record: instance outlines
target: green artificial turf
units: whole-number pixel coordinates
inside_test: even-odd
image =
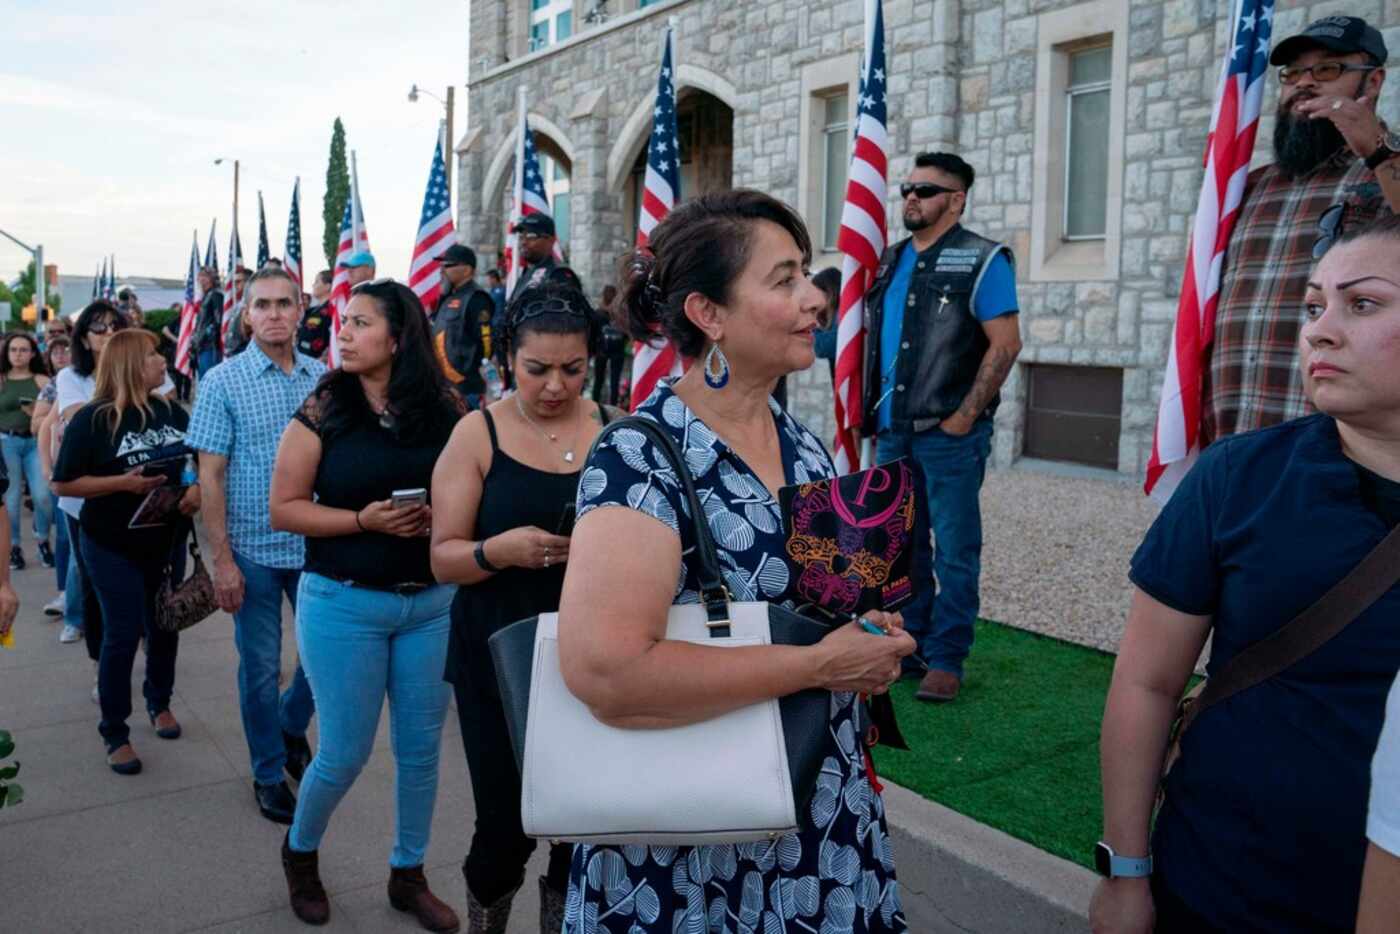
[[[892,690],[900,727],[911,748],[908,752],[878,746],[874,754],[878,773],[930,799],[1066,859],[1091,867],[1093,846],[1101,834],[1101,791],[1098,757],[1101,720],[1114,660],[1112,655],[991,622],[979,621],[959,698],[949,705],[915,701],[916,682],[903,681]]]

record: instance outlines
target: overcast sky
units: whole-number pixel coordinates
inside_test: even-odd
[[[103,256],[115,252],[118,274],[184,278],[192,229],[198,228],[202,255],[211,219],[217,216],[221,269],[227,261],[232,214],[232,158],[242,160],[239,227],[244,255],[251,263],[257,252],[257,189],[263,190],[273,256],[283,252],[293,179],[300,175],[304,263],[312,272],[324,266],[322,202],[332,122],[339,115],[346,126],[348,147],[357,151],[367,230],[380,275],[406,276],[442,106],[428,96],[409,104],[406,94],[414,81],[442,97],[449,82],[458,82],[456,136],[465,133],[467,0],[340,0],[240,0],[239,4],[165,0],[0,0],[0,227],[29,244],[41,243],[62,274],[91,275]],[[24,251],[0,237],[0,279],[10,281],[30,260]]]

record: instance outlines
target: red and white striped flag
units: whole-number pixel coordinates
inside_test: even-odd
[[[1237,0],[1229,53],[1222,67],[1207,146],[1204,177],[1188,251],[1175,328],[1161,394],[1152,455],[1147,468],[1145,491],[1160,503],[1168,500],[1199,454],[1203,409],[1202,388],[1209,347],[1212,341],[1224,253],[1239,214],[1257,132],[1267,69],[1272,25],[1273,0]]]
[[[549,203],[543,175],[540,169],[533,133],[529,127],[524,90],[522,88],[518,97],[518,125],[520,129],[516,142],[511,219],[508,223],[506,245],[503,255],[505,270],[507,296],[511,295],[525,265],[520,254],[516,224],[526,216],[538,213],[553,217]],[[557,237],[552,252],[555,260],[561,263],[564,258]]]
[[[349,269],[341,265],[356,252],[369,252],[369,244],[359,194],[355,153],[352,152],[351,191],[344,210],[332,283],[331,304],[330,360],[332,367],[339,367],[341,362],[338,341],[341,318],[350,298]]]
[[[239,237],[235,218],[233,233],[230,246],[230,255],[221,320],[219,337],[221,350],[225,353],[234,318],[234,311],[242,297],[242,292],[237,273],[243,262]]]
[[[284,255],[284,268],[295,282],[299,293],[303,287],[302,254],[299,203],[299,177],[296,178],[292,195]]]
[[[188,377],[193,377],[194,369],[190,351],[191,343],[200,306],[195,297],[196,280],[199,264],[198,237],[195,231],[185,285],[184,301],[181,307],[175,357],[175,366],[178,371]]]
[[[453,243],[455,238],[450,208],[450,200],[446,179],[442,138],[439,134],[432,161],[420,219],[420,223],[412,255],[408,284],[418,296],[428,314],[433,313],[441,292],[441,265],[436,258]]]
[[[883,20],[880,0],[866,0],[866,54],[862,76],[850,170],[838,237],[838,249],[843,255],[841,289],[839,299],[834,395],[836,434],[834,442],[837,473],[846,474],[861,466],[855,435],[861,425],[863,404],[862,391],[864,356],[864,302],[887,244],[886,199],[888,182],[886,80]]]
[[[680,199],[680,168],[674,80],[674,31],[668,27],[665,33],[655,101],[653,127],[648,143],[647,165],[640,208],[636,246],[647,247],[651,233]],[[633,411],[647,399],[663,377],[681,375],[682,361],[674,346],[664,338],[659,336],[650,341],[634,343],[630,398]]]

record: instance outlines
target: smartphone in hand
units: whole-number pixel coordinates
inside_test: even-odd
[[[563,537],[571,536],[574,527],[576,515],[576,503],[570,501],[565,507],[560,521],[556,530],[556,534]]]
[[[426,506],[428,494],[426,488],[413,488],[411,489],[402,489],[393,491],[391,495],[391,506],[395,509],[400,509],[417,506]]]

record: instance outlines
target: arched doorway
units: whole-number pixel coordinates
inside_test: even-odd
[[[733,171],[733,110],[717,97],[699,89],[684,87],[679,91],[676,110],[681,166],[681,201],[687,200],[700,194],[732,187]],[[643,184],[645,175],[647,150],[643,139],[626,182],[626,196],[630,238],[635,239]]]
[[[572,210],[571,197],[571,185],[572,163],[564,152],[551,138],[536,130],[534,136],[540,170],[556,229],[556,235],[562,248],[567,252],[569,246]]]

